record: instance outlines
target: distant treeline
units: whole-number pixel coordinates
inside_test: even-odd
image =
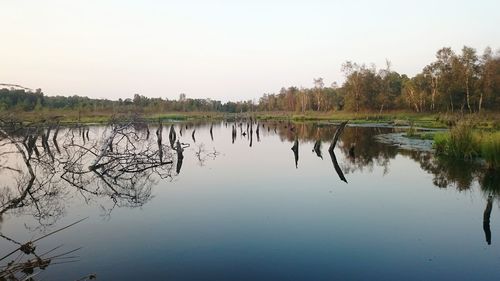
[[[295,112],[318,111],[373,111],[382,112],[386,110],[409,110],[419,112],[479,112],[484,109],[495,110],[500,109],[500,50],[495,53],[488,46],[480,56],[475,49],[465,46],[458,55],[450,48],[446,47],[437,51],[435,60],[423,68],[422,72],[412,77],[393,71],[388,60],[385,68],[379,70],[373,65],[369,66],[348,61],[341,66],[346,79],[340,86],[335,83],[329,86],[325,86],[322,78],[313,79],[313,88],[302,88],[294,87],[282,88],[279,93],[264,94],[256,103],[252,101],[225,102],[208,99],[192,99],[181,93],[177,100],[150,98],[137,94],[132,99],[128,98],[123,100],[92,99],[87,97],[73,96],[45,96],[39,88],[34,92],[15,87],[0,89],[0,111],[8,110],[35,111],[49,109],[62,109],[88,111],[102,111],[123,112],[132,110],[142,112],[161,112],[174,111],[179,112],[210,111],[235,113],[253,111],[282,111]]]

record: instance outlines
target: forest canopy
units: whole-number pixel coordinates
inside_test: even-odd
[[[34,91],[19,87],[5,87],[0,89],[0,111],[34,111],[60,109],[65,110],[100,111],[113,111],[165,112],[172,111],[178,112],[209,111],[235,113],[253,111],[278,111],[297,112],[316,111],[320,112],[337,111],[347,111],[352,112],[369,111],[406,110],[418,112],[478,112],[500,108],[500,51],[493,52],[488,46],[480,55],[474,48],[464,46],[458,53],[446,46],[437,51],[435,60],[424,67],[421,72],[412,77],[394,71],[389,60],[383,68],[350,61],[346,61],[341,67],[346,80],[340,86],[335,83],[326,87],[323,78],[314,78],[312,88],[284,87],[277,93],[264,94],[258,101],[230,101],[225,103],[210,99],[197,99],[187,98],[185,94],[180,94],[178,99],[174,100],[159,98],[151,98],[136,94],[131,98],[115,100],[99,99],[77,96],[45,96],[40,88]]]

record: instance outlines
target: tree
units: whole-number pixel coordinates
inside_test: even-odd
[[[321,95],[324,84],[323,78],[319,77],[321,78],[313,79],[314,83],[315,93],[317,101],[317,111],[320,111],[321,107]]]
[[[434,63],[437,68],[439,80],[441,81],[440,86],[441,92],[446,93],[449,98],[449,104],[452,113],[454,110],[454,105],[452,93],[451,89],[453,83],[452,66],[455,55],[450,47],[445,47],[437,51],[436,55],[437,61]]]
[[[459,59],[463,66],[462,73],[463,77],[464,77],[463,81],[465,89],[466,95],[466,99],[467,107],[470,114],[472,111],[470,104],[470,85],[473,80],[477,75],[478,69],[478,57],[475,49],[465,46],[462,49],[462,54]]]
[[[479,113],[483,107],[483,102],[488,106],[495,103],[495,92],[498,96],[500,89],[498,88],[500,80],[500,60],[498,56],[494,56],[491,48],[487,47],[484,51],[479,63],[479,84],[478,88],[479,94],[478,109]]]
[[[349,100],[353,100],[354,104],[355,113],[359,112],[360,107],[361,91],[361,77],[360,73],[362,68],[358,64],[347,61],[342,65],[341,70],[344,74],[346,78],[344,85],[347,89]]]
[[[431,104],[430,109],[431,111],[435,111],[436,96],[438,95],[439,74],[439,69],[436,63],[432,63],[424,68],[423,72],[425,76],[429,79],[430,79],[431,91]]]

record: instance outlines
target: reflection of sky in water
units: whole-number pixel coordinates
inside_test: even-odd
[[[421,280],[426,279],[493,280],[500,276],[500,222],[497,200],[494,204],[491,219],[492,245],[486,245],[481,219],[487,200],[476,184],[470,190],[459,192],[454,188],[440,189],[432,184],[433,177],[407,155],[399,154],[390,157],[387,169],[375,161],[372,168],[355,169],[345,174],[349,184],[339,181],[327,151],[329,143],[322,143],[323,161],[312,152],[314,140],[300,141],[298,170],[294,164],[291,139],[285,141],[261,128],[261,142],[254,136],[252,148],[237,128],[236,142],[231,145],[231,127],[217,126],[213,128],[214,138],[212,143],[207,127],[196,129],[196,145],[191,142],[191,130],[184,131],[180,141],[192,143],[186,150],[181,173],[171,181],[161,181],[153,190],[154,198],[140,209],[115,208],[108,219],[103,217],[98,204],[110,205],[107,199],[95,199],[87,206],[77,192],[71,191],[72,197],[66,204],[66,216],[57,223],[62,226],[89,215],[89,220],[45,240],[39,247],[49,248],[62,243],[68,248],[84,247],[79,253],[81,262],[51,267],[42,275],[55,280],[75,279],[94,271],[101,280],[280,280]],[[6,216],[0,229],[6,234],[19,233],[18,240],[26,240],[38,234],[26,234],[23,217]],[[215,148],[220,154],[214,159],[207,158],[202,167],[194,154],[201,142],[208,153]],[[335,150],[341,168],[349,164],[349,160],[340,147]],[[1,254],[11,248],[10,244],[0,241]],[[357,153],[362,154],[366,148],[358,141]],[[362,131],[361,138],[371,138],[367,131]],[[350,128],[346,128],[344,141],[348,140]]]

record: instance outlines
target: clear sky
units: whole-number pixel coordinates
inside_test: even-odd
[[[451,46],[457,53],[464,44],[473,47],[481,54],[485,47],[500,48],[500,0],[452,1],[425,0],[413,1],[275,1],[271,0],[235,1],[124,1],[89,0],[83,1],[45,1],[0,0],[0,83],[15,83],[31,88],[42,88],[47,95],[81,95],[98,98],[131,98],[135,92],[150,97],[175,99],[183,92],[189,97],[219,99],[224,101],[256,99],[264,93],[277,92],[283,86],[311,87],[314,77],[323,77],[327,85],[335,81],[342,82],[341,64],[347,60],[383,67],[387,58],[391,61],[394,69],[412,76],[434,59],[435,51],[444,46]]]

